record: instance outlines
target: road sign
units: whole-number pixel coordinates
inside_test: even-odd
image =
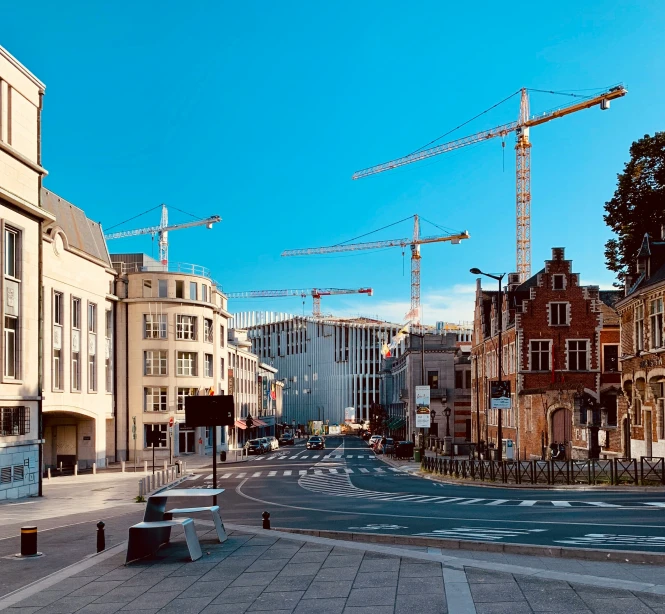
[[[173,427],[174,423],[174,418],[172,415],[169,419],[169,427]]]
[[[416,386],[416,428],[430,428],[431,424],[430,405],[430,386]]]
[[[491,396],[490,405],[491,409],[511,409],[511,381],[502,381],[500,382],[491,382]]]

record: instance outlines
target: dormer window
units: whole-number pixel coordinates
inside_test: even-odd
[[[566,279],[564,274],[556,274],[552,276],[553,290],[565,290],[565,283]]]

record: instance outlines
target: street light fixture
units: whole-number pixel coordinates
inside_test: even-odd
[[[498,380],[499,388],[501,388],[502,376],[502,310],[502,281],[505,276],[505,273],[497,275],[486,273],[475,267],[470,269],[470,273],[474,275],[482,275],[497,280],[499,285],[497,306],[498,312],[498,337],[497,352]],[[498,438],[497,455],[497,460],[502,461],[503,432],[503,422],[502,409],[498,409],[497,440]]]
[[[450,429],[449,420],[451,413],[451,408],[446,406],[444,409],[444,414],[446,418],[446,437],[450,437]]]

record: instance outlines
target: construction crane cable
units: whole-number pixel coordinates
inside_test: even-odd
[[[426,222],[434,226],[440,230],[441,230],[447,234],[458,234],[461,232],[460,231],[450,228],[443,227],[425,218],[421,215],[420,218],[421,220]]]
[[[413,216],[409,216],[399,221],[388,225],[383,227],[358,236],[337,244],[335,246],[339,245],[343,245],[350,242],[358,239],[375,233],[388,228],[396,225],[413,218]]]
[[[113,226],[104,229],[106,234],[108,231],[113,229],[135,219],[144,215],[156,209],[161,208],[161,204],[153,208],[143,212],[124,221]]]
[[[426,148],[468,124],[485,114],[501,105],[520,93],[520,90],[518,90],[509,96],[473,117],[426,144],[412,152],[405,157],[415,154]]]
[[[195,219],[199,221],[201,221],[206,218],[200,218],[188,212],[184,211],[172,206],[168,206],[170,210],[174,210],[190,216]]]

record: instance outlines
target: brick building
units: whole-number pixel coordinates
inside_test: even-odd
[[[617,434],[617,396],[620,392],[617,347],[619,336],[619,322],[613,306],[620,294],[616,291],[601,291],[595,286],[579,286],[579,274],[572,272],[572,261],[564,259],[564,248],[552,248],[552,259],[546,261],[543,269],[520,285],[518,274],[510,274],[502,296],[502,305],[497,305],[498,291],[485,291],[477,280],[472,353],[472,398],[473,440],[497,445],[498,410],[489,409],[490,383],[498,379],[499,363],[497,353],[499,316],[503,327],[501,355],[502,380],[511,382],[511,410],[503,410],[503,438],[512,440],[516,458],[527,460],[547,455],[550,443],[564,443],[565,458],[611,457],[621,453],[620,438]]]
[[[665,346],[663,326],[663,303],[665,299],[665,225],[661,229],[660,240],[653,240],[651,236],[645,235],[641,248],[637,255],[635,272],[627,277],[625,295],[617,304],[621,327],[621,382],[624,395],[619,397],[619,431],[622,454],[627,457],[656,456],[665,456],[665,358]]]

